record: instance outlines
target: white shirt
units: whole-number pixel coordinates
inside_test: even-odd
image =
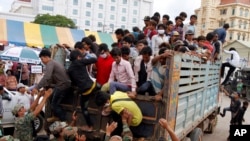
[[[23,104],[26,110],[30,109],[31,104],[33,101],[33,97],[31,95],[24,93],[26,94],[22,94],[19,92],[18,91],[16,97],[17,95],[17,104]]]
[[[155,35],[152,37],[152,51],[153,55],[158,55],[159,50],[159,46],[164,42],[168,43],[169,39],[165,34],[163,36],[159,36],[159,34]]]
[[[240,62],[240,57],[238,53],[236,51],[232,50],[230,51],[224,50],[225,53],[232,54],[233,55],[233,59],[230,59],[229,62],[232,66],[237,67],[239,66]]]
[[[196,29],[195,25],[191,25],[190,23],[186,24],[185,24],[183,28],[183,37],[182,38],[184,41],[185,37],[185,33],[189,30],[193,31],[194,35],[194,37],[196,37],[195,34],[196,30],[194,29]]]
[[[8,70],[12,70],[13,63],[10,61],[5,61],[4,73],[6,74],[7,69]]]

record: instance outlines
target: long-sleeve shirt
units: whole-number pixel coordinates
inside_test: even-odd
[[[239,66],[240,62],[240,57],[238,53],[236,51],[232,50],[230,51],[224,50],[225,53],[230,54],[231,54],[231,58],[229,62],[232,66],[237,67]]]
[[[164,42],[168,43],[169,39],[165,34],[162,36],[161,37],[158,33],[156,36],[155,34],[152,38],[152,47],[153,55],[158,55],[159,50],[159,46]]]
[[[136,82],[140,81],[139,80],[139,72],[141,69],[141,61],[143,60],[142,55],[141,55],[137,57],[134,63],[134,67],[135,77]],[[148,63],[146,64],[145,64],[147,75],[147,81],[150,81],[150,79],[152,71],[152,64],[151,62],[153,58],[154,57],[150,56],[150,59]]]
[[[134,90],[135,92],[136,87],[136,83],[134,74],[130,63],[129,62],[122,59],[121,60],[119,64],[118,64],[115,62],[113,62],[111,71],[109,79],[109,83],[110,82],[117,80],[117,82],[131,86],[133,92]]]
[[[48,86],[53,85],[58,88],[58,89],[63,90],[70,87],[71,83],[71,82],[67,74],[65,69],[62,65],[57,62],[53,60],[50,60],[46,65],[46,69],[45,73],[43,77],[39,83],[39,84],[35,86],[38,89]]]

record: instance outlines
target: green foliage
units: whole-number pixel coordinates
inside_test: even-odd
[[[64,16],[60,15],[53,16],[48,14],[39,14],[34,18],[36,19],[32,22],[34,23],[48,25],[54,26],[65,27],[72,28],[76,28],[76,26],[74,22],[70,19]]]

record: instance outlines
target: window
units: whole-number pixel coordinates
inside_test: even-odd
[[[138,6],[138,1],[134,1],[134,6]]]
[[[241,8],[240,11],[240,16],[243,16],[243,8]]]
[[[52,6],[48,6],[44,5],[42,6],[42,10],[49,11],[53,11],[53,7]]]
[[[242,28],[247,29],[247,21],[244,21],[244,27]]]
[[[116,0],[111,0],[111,2],[116,2]]]
[[[124,22],[126,21],[126,17],[123,16],[121,19],[121,21],[125,21]]]
[[[99,4],[99,9],[103,9],[103,4]]]
[[[87,7],[91,8],[91,2],[87,2],[86,4],[86,8]]]
[[[226,15],[227,13],[227,9],[221,9],[220,11],[220,15]]]
[[[122,8],[122,13],[126,13],[126,8]]]
[[[91,12],[90,11],[86,11],[85,15],[89,17],[91,16]]]
[[[124,29],[125,29],[125,25],[121,25],[121,28]]]
[[[77,15],[78,14],[78,10],[74,9],[73,10],[73,15]]]
[[[240,38],[241,34],[239,32],[238,35],[237,39],[240,40]]]
[[[249,11],[250,10],[246,10],[245,13],[245,17],[248,17]]]
[[[103,14],[102,13],[98,13],[98,18],[103,18]]]
[[[98,27],[102,27],[102,22],[98,22]]]
[[[242,22],[240,19],[239,24],[239,28],[241,28]]]
[[[231,41],[233,37],[233,33],[231,32],[230,32],[229,38]]]
[[[85,21],[85,25],[88,26],[90,26],[90,21],[86,20],[88,21]]]
[[[114,29],[112,28],[114,28],[114,24],[110,24],[110,28]]]
[[[235,8],[233,8],[232,11],[232,15],[235,15]]]
[[[243,35],[242,40],[245,41],[246,34],[244,32]]]
[[[78,5],[78,0],[73,0],[73,5]]]
[[[115,11],[115,6],[111,6],[110,9],[111,11]]]
[[[234,27],[234,20],[231,20],[231,23],[230,27]]]
[[[114,15],[110,15],[110,20],[114,20]]]
[[[133,14],[136,15],[137,15],[137,10],[133,10]]]
[[[127,4],[127,0],[123,0],[123,4]]]
[[[137,22],[136,18],[133,18],[133,21],[131,22],[136,23]]]

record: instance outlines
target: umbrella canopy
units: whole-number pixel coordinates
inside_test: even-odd
[[[30,48],[20,47],[13,47],[9,49],[8,49],[5,51],[0,55],[0,59],[5,60],[9,60],[18,62],[23,63],[39,64],[40,63],[39,52],[35,50]]]

